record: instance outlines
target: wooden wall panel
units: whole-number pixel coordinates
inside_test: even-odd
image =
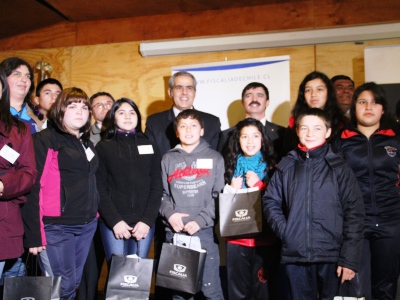
[[[351,43],[344,43],[324,45],[320,45],[316,46],[316,69],[327,74],[330,78],[335,75],[342,74],[350,76],[354,81],[356,86],[363,84],[365,79],[364,64],[364,48],[368,46],[377,46],[395,44],[400,44],[400,39],[390,39],[392,40],[372,41],[367,41],[361,44]]]
[[[51,77],[58,79],[62,83],[64,87],[70,86],[71,68],[71,48],[54,48],[50,49],[38,49],[30,50],[10,51],[0,52],[0,62],[9,57],[17,56],[25,60],[34,68],[36,62],[43,60],[50,63],[53,68],[53,72]],[[34,69],[34,75],[35,87],[39,81],[40,76],[38,71]]]
[[[294,100],[297,93],[297,88],[305,74],[314,70],[314,46],[288,48],[222,52],[215,53],[143,58],[135,51],[140,43],[120,43],[114,44],[76,47],[72,50],[71,73],[71,85],[80,87],[90,95],[103,90],[111,93],[115,98],[126,97],[133,99],[138,105],[143,116],[143,125],[147,116],[157,112],[165,110],[171,107],[172,103],[167,94],[168,82],[171,72],[171,66],[203,63],[251,58],[285,55],[290,55],[291,59],[290,67],[291,73],[291,95]],[[281,109],[282,113],[286,113],[285,120],[289,113],[289,102]]]
[[[326,73],[329,77],[341,73],[347,74],[352,77],[357,85],[364,83],[364,47],[375,45],[400,44],[400,39],[379,41],[370,41],[360,45],[351,43],[310,46],[234,51],[144,58],[138,53],[139,42],[133,42],[62,48],[41,49],[0,52],[0,60],[13,56],[19,56],[29,62],[32,66],[42,58],[53,65],[54,71],[52,77],[59,79],[65,87],[76,86],[81,88],[90,95],[99,91],[109,91],[115,98],[126,97],[133,99],[138,105],[143,116],[143,125],[148,115],[170,108],[172,103],[167,94],[168,82],[172,66],[254,58],[284,55],[290,55],[291,91],[291,104],[285,103],[279,110],[279,119],[284,115],[289,115],[291,106],[296,99],[299,85],[305,75],[316,69]]]

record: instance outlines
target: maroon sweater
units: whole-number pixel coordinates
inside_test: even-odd
[[[20,205],[26,202],[25,194],[29,193],[35,181],[37,172],[35,162],[33,144],[29,128],[26,128],[26,132],[23,134],[18,133],[17,125],[13,125],[11,130],[8,134],[5,128],[4,123],[0,120],[0,149],[7,145],[20,154],[16,161],[12,164],[0,155],[0,179],[4,185],[4,190],[3,194],[0,198],[0,261],[7,259],[16,258],[22,255],[23,251],[23,236],[24,232],[20,209]]]

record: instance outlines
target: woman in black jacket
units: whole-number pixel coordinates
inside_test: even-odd
[[[400,142],[399,133],[388,115],[386,95],[383,88],[372,82],[364,84],[357,88],[353,96],[350,112],[351,118],[351,123],[347,125],[334,142],[333,146],[345,155],[347,163],[352,168],[362,192],[365,206],[365,229],[361,269],[359,273],[363,283],[366,299],[371,299],[371,288],[373,299],[395,299],[400,259]]]
[[[62,276],[61,291],[61,299],[74,299],[76,289],[80,282],[82,271],[97,224],[98,194],[95,175],[98,165],[98,161],[93,144],[89,140],[90,119],[91,115],[89,99],[83,90],[76,88],[64,89],[49,111],[49,123],[47,128],[33,136],[38,176],[26,204],[22,207],[23,218],[25,225],[25,245],[33,255],[40,254],[41,268],[47,276]]]
[[[104,122],[105,130],[102,134],[103,140],[98,143],[96,147],[100,161],[99,169],[96,175],[101,200],[99,208],[101,219],[100,229],[107,259],[109,262],[113,254],[122,255],[137,254],[141,257],[147,257],[149,252],[154,232],[154,224],[161,203],[162,191],[161,172],[160,165],[161,159],[157,147],[142,133],[141,124],[141,116],[137,106],[131,99],[123,98],[115,102]]]

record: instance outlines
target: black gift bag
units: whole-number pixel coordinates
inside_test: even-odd
[[[113,255],[112,257],[107,286],[106,300],[145,300],[149,299],[153,267],[153,259],[135,258],[129,258],[131,257]]]
[[[161,287],[193,294],[195,294],[201,290],[202,286],[202,281],[206,256],[207,255],[206,250],[198,251],[166,243],[163,243],[157,274],[156,279],[156,285]]]
[[[338,296],[334,296],[334,300],[365,300],[365,298],[363,295],[361,287],[362,285],[360,276],[356,273],[354,278],[353,279],[349,281],[347,280],[343,283],[339,285],[337,293]]]
[[[37,276],[23,276],[21,277],[6,277],[4,281],[4,294],[3,299],[12,300],[30,299],[43,300],[51,300],[52,289],[53,285],[53,277]]]
[[[261,192],[259,190],[245,193],[228,194],[220,193],[219,198],[219,212],[220,232],[222,237],[238,236],[262,232],[262,217],[261,196]]]

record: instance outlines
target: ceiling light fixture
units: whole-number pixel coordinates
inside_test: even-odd
[[[400,23],[361,26],[339,28],[296,31],[272,33],[223,36],[196,38],[190,38],[171,40],[149,41],[144,41],[140,43],[140,52],[143,57],[169,55],[222,51],[250,49],[295,46],[325,44],[330,43],[357,42],[369,40],[383,39],[400,38]]]

